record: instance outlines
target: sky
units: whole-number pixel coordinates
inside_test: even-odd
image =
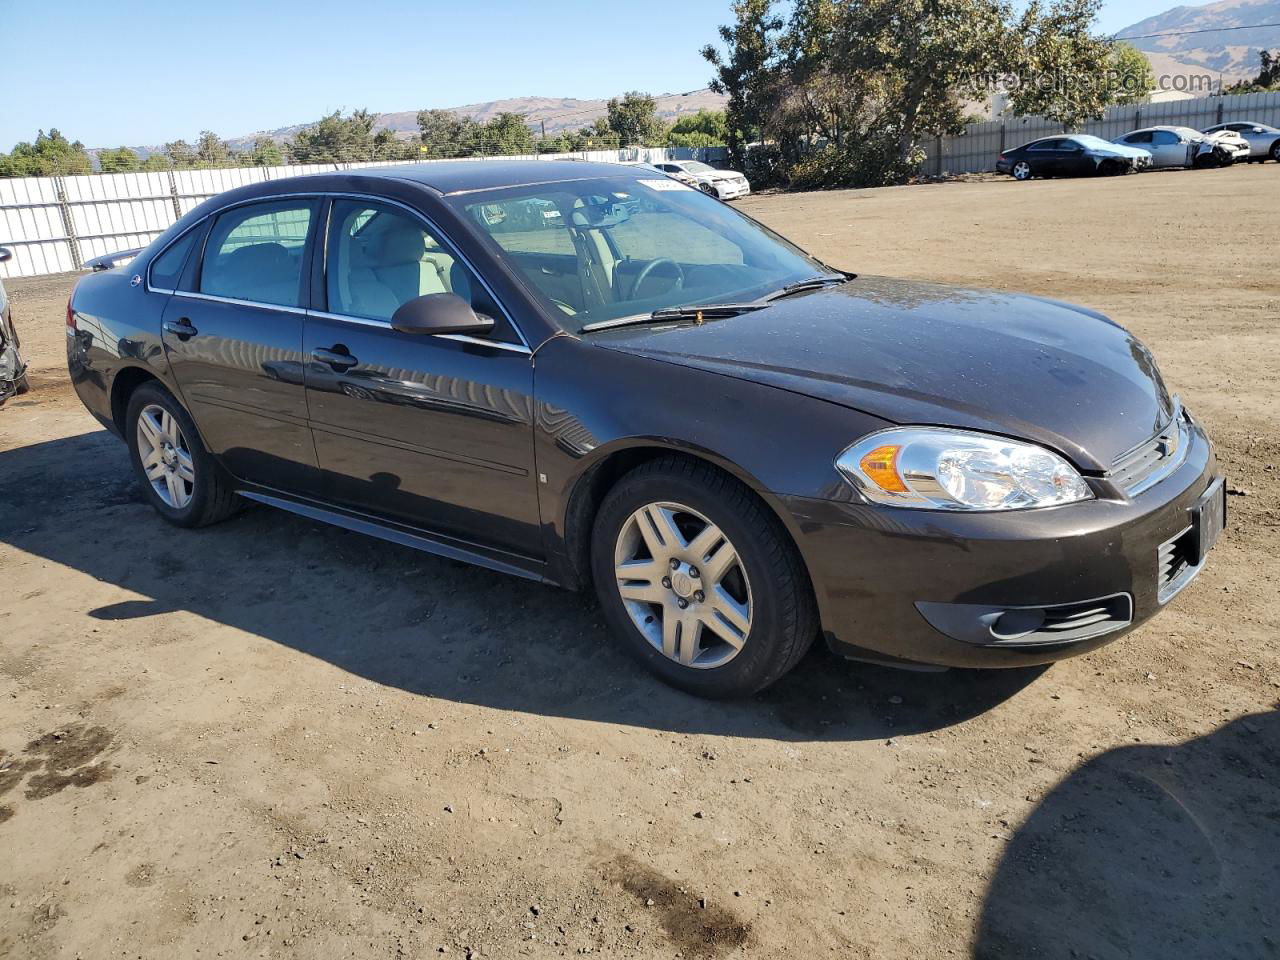
[[[179,138],[193,140],[206,128],[228,137],[314,120],[336,109],[368,108],[380,112],[451,106],[519,96],[602,98],[635,89],[658,95],[704,88],[711,72],[697,52],[730,17],[730,0],[681,0],[677,4],[607,0],[471,0],[256,0],[58,0],[48,3],[0,0],[4,79],[0,94],[0,151],[53,127],[91,147],[156,145]],[[1178,4],[1177,0],[1106,0],[1099,27],[1109,33]]]

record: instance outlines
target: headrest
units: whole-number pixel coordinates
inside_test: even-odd
[[[378,243],[377,266],[413,263],[421,261],[425,252],[424,234],[421,229],[406,221],[396,221],[382,233]]]

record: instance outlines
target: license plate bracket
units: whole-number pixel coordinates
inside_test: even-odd
[[[1192,525],[1196,532],[1195,541],[1196,555],[1193,560],[1194,565],[1200,565],[1217,542],[1226,526],[1227,516],[1225,478],[1219,477],[1198,501],[1192,512]]]

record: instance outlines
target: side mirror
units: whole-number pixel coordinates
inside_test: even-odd
[[[404,303],[396,310],[391,319],[391,325],[394,330],[407,334],[424,335],[459,334],[484,335],[493,331],[495,323],[491,317],[475,313],[467,302],[456,294],[448,292],[422,295]]]
[[[6,262],[12,258],[12,252],[9,248],[0,247],[0,263]]]
[[[1263,133],[1262,128],[1256,126],[1252,128],[1251,132],[1255,134],[1259,134]]]

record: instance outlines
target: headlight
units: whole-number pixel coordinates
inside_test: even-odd
[[[1036,445],[985,434],[945,428],[892,428],[868,436],[841,453],[835,465],[871,501],[903,507],[959,511],[999,511],[1056,505],[1091,499],[1094,495],[1079,473],[1059,455]]]

